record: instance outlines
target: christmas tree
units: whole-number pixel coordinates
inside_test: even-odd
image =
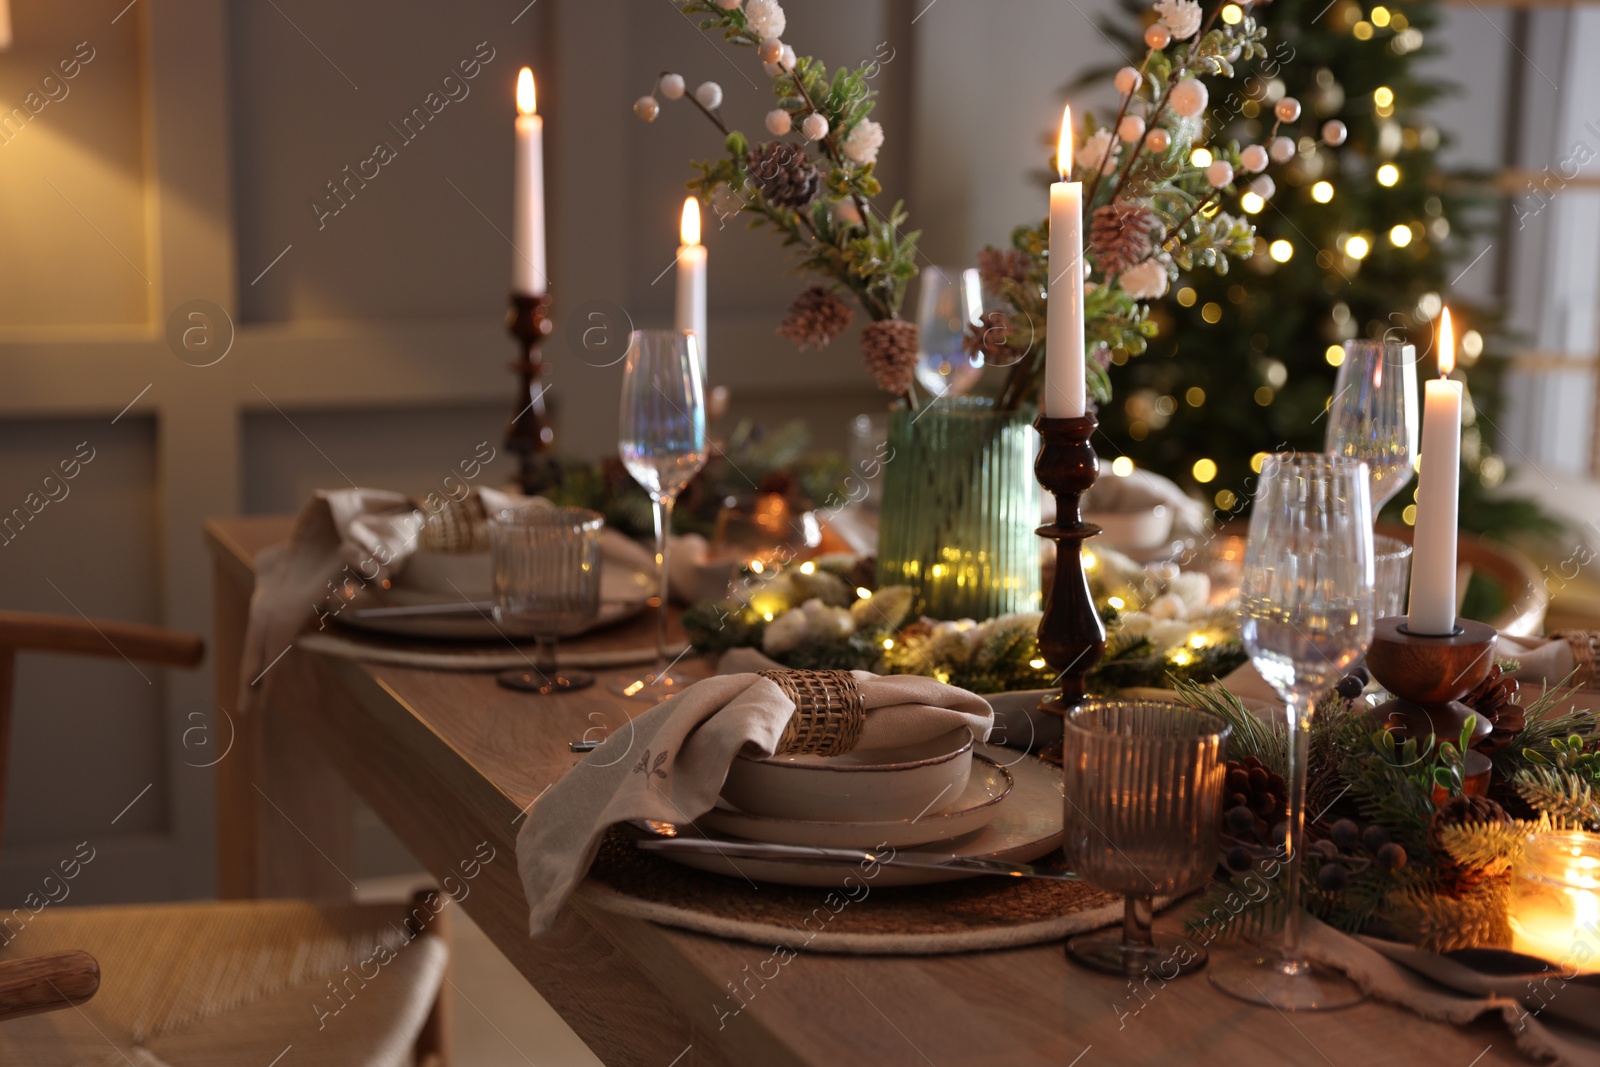
[[[1347,338],[1404,338],[1417,345],[1419,377],[1438,373],[1431,342],[1440,307],[1450,299],[1470,395],[1464,431],[1461,521],[1466,528],[1504,534],[1545,522],[1531,502],[1489,497],[1506,472],[1492,445],[1503,360],[1493,355],[1495,317],[1450,295],[1449,284],[1467,266],[1474,237],[1493,221],[1493,203],[1480,179],[1443,170],[1439,154],[1451,139],[1426,118],[1427,105],[1452,88],[1418,68],[1433,51],[1439,0],[1365,8],[1350,0],[1274,0],[1251,6],[1250,15],[1268,27],[1273,55],[1256,63],[1242,90],[1217,89],[1206,123],[1210,143],[1262,144],[1283,167],[1270,198],[1246,191],[1237,205],[1257,227],[1255,255],[1226,276],[1200,269],[1185,275],[1170,298],[1151,310],[1161,329],[1142,356],[1114,350],[1110,371],[1115,399],[1100,411],[1102,429],[1122,454],[1209,497],[1223,517],[1242,512],[1264,454],[1288,449],[1321,450],[1326,428],[1323,418]],[[1141,57],[1144,26],[1156,16],[1142,0],[1124,0],[1125,15],[1105,28]],[[1415,482],[1392,501],[1385,515],[1410,522]],[[1243,9],[1227,3],[1219,17],[1238,22]],[[1318,145],[1346,138],[1337,152]]]

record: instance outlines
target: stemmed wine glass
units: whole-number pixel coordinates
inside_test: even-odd
[[[668,583],[668,546],[673,505],[679,493],[708,461],[708,444],[705,397],[697,338],[691,331],[641,330],[631,333],[623,380],[619,440],[621,457],[627,470],[648,493],[654,505],[659,602],[656,668],[651,675],[624,679],[612,688],[621,696],[652,702],[667,699],[687,685],[687,678],[672,673],[667,657]]]
[[[1300,892],[1310,720],[1317,698],[1339,680],[1368,647],[1373,630],[1373,529],[1367,464],[1361,460],[1323,454],[1284,453],[1265,460],[1251,516],[1241,588],[1241,636],[1255,666],[1287,705],[1288,806],[1285,890],[1287,909],[1283,942],[1276,956],[1214,965],[1210,980],[1232,996],[1284,1010],[1318,1010],[1349,1006],[1364,997],[1344,976],[1313,966],[1300,949]]]
[[[1344,359],[1340,366],[1329,407],[1325,449],[1328,453],[1367,461],[1373,516],[1406,485],[1412,476],[1418,449],[1418,392],[1414,345],[1394,341],[1348,340],[1343,345]]]
[[[962,396],[978,382],[984,367],[983,355],[968,356],[964,346],[968,333],[981,319],[984,309],[979,272],[973,268],[927,266],[921,270],[917,325],[921,350],[915,372],[918,383],[933,396]]]

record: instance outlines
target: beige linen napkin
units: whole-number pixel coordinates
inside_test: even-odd
[[[240,711],[250,713],[259,705],[270,671],[304,629],[327,629],[354,590],[398,576],[416,549],[425,516],[405,494],[372,489],[319,490],[299,513],[287,544],[264,552],[258,561],[256,584],[251,600],[241,673]],[[634,566],[653,567],[652,554],[622,534],[607,529],[603,537],[603,556],[625,560]],[[509,506],[545,501],[487,488],[472,489],[490,516]]]
[[[643,714],[615,733],[537,800],[517,837],[518,866],[530,909],[530,931],[535,937],[545,932],[592,863],[604,833],[610,825],[639,819],[686,824],[713,808],[732,760],[742,751],[757,756],[772,756],[795,706],[774,681],[753,673],[709,677]],[[857,748],[879,748],[915,743],[966,725],[979,740],[987,738],[994,716],[987,702],[974,694],[919,676],[880,676],[852,671],[865,700],[866,716]]]
[[[1479,997],[1449,989],[1394,962],[1367,945],[1307,915],[1303,919],[1303,945],[1310,958],[1345,972],[1361,989],[1374,998],[1400,1005],[1427,1019],[1464,1025],[1488,1013],[1499,1014],[1508,1026],[1520,1051],[1534,1058],[1550,1057],[1570,1067],[1600,1064],[1600,1039],[1562,1022],[1538,1018],[1518,1002],[1502,997]]]

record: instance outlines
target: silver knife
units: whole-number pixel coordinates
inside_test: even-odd
[[[944,853],[931,853],[908,850],[877,850],[828,848],[695,837],[645,837],[636,842],[638,849],[656,852],[687,852],[718,855],[726,857],[808,862],[859,864],[867,863],[935,870],[958,871],[1014,877],[1026,877],[1065,881],[1081,880],[1075,873],[1038,868],[1032,865]]]
[[[494,606],[491,602],[462,601],[439,604],[390,605],[352,609],[352,617],[360,619],[408,618],[415,617],[442,617],[464,615],[477,615],[488,616],[492,614]]]

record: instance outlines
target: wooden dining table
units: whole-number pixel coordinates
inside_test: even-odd
[[[774,949],[680,930],[604,911],[579,893],[547,936],[532,939],[515,857],[516,833],[541,795],[579,762],[568,742],[606,734],[637,713],[599,687],[548,698],[499,688],[492,675],[389,666],[294,648],[267,670],[264,704],[248,715],[238,711],[241,652],[257,556],[289,535],[288,517],[214,519],[205,527],[214,573],[216,699],[233,727],[232,747],[217,766],[219,894],[228,898],[348,896],[354,888],[353,794],[358,794],[451,894],[494,943],[605,1063],[620,1065],[795,1065],[1024,1065],[1167,1064],[1433,1064],[1458,1067],[1521,1062],[1508,1027],[1487,1020],[1461,1027],[1429,1022],[1402,1008],[1372,1001],[1338,1012],[1289,1014],[1230,999],[1200,976],[1140,985],[1069,964],[1059,942],[1018,949],[932,956],[851,956],[802,953],[765,984],[745,985],[739,1002],[729,992]],[[648,643],[650,622],[641,619],[613,635],[617,642]]]

